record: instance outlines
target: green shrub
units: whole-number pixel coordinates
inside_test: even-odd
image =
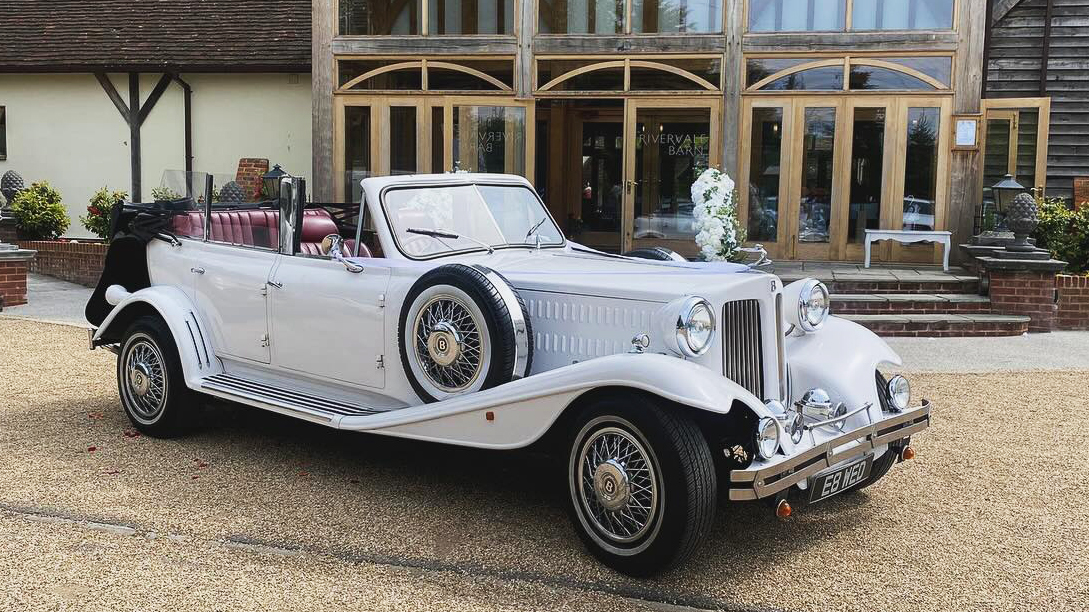
[[[1048,249],[1055,258],[1069,262],[1068,271],[1075,273],[1089,271],[1089,206],[1082,206],[1081,210],[1076,212],[1061,199],[1037,198],[1040,222],[1034,234],[1039,247]]]
[[[109,235],[112,217],[112,211],[115,205],[124,201],[128,196],[127,192],[121,191],[110,192],[108,188],[104,186],[94,194],[87,209],[87,215],[79,217],[81,222],[87,230],[108,241],[111,237]]]
[[[27,189],[19,193],[11,204],[11,209],[19,231],[25,238],[33,240],[57,238],[68,229],[70,221],[65,207],[61,201],[61,195],[46,182],[35,182]]]

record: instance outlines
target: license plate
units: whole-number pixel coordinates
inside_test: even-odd
[[[873,459],[872,455],[868,455],[861,459],[829,473],[812,478],[809,483],[810,497],[810,503],[821,501],[837,494],[865,480],[870,475]]]

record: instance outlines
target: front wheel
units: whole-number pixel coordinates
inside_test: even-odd
[[[678,565],[692,555],[710,530],[714,518],[717,495],[712,454],[698,426],[684,414],[645,396],[634,394],[600,399],[587,406],[577,420],[570,442],[568,469],[569,509],[578,532],[591,553],[613,569],[633,576],[647,576]]]
[[[136,429],[147,435],[162,438],[174,437],[184,432],[189,424],[189,401],[191,394],[185,385],[177,349],[171,333],[163,320],[153,316],[145,316],[136,320],[125,332],[118,355],[117,368],[118,389],[123,408]]]

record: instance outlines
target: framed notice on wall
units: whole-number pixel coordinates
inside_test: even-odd
[[[953,150],[978,150],[980,145],[979,140],[979,131],[981,115],[953,115],[953,122],[954,135],[953,144]]]

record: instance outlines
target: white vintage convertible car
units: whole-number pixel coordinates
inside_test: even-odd
[[[100,283],[87,306],[92,346],[117,351],[117,378],[122,407],[138,430],[160,438],[182,433],[200,395],[212,396],[341,429],[490,449],[517,449],[537,443],[561,456],[572,522],[590,551],[609,566],[632,575],[648,575],[684,561],[708,537],[718,502],[764,500],[783,517],[797,507],[874,484],[898,461],[913,457],[910,438],[930,425],[930,403],[911,404],[908,381],[898,375],[887,380],[879,368],[900,362],[884,342],[858,325],[828,315],[828,290],[814,279],[783,286],[777,277],[742,265],[645,260],[603,253],[567,241],[527,180],[507,175],[449,174],[365,179],[361,205],[334,207],[306,203],[304,182],[285,177],[278,201],[251,205],[209,205],[210,196],[157,204],[128,204],[115,210],[115,234]]]

